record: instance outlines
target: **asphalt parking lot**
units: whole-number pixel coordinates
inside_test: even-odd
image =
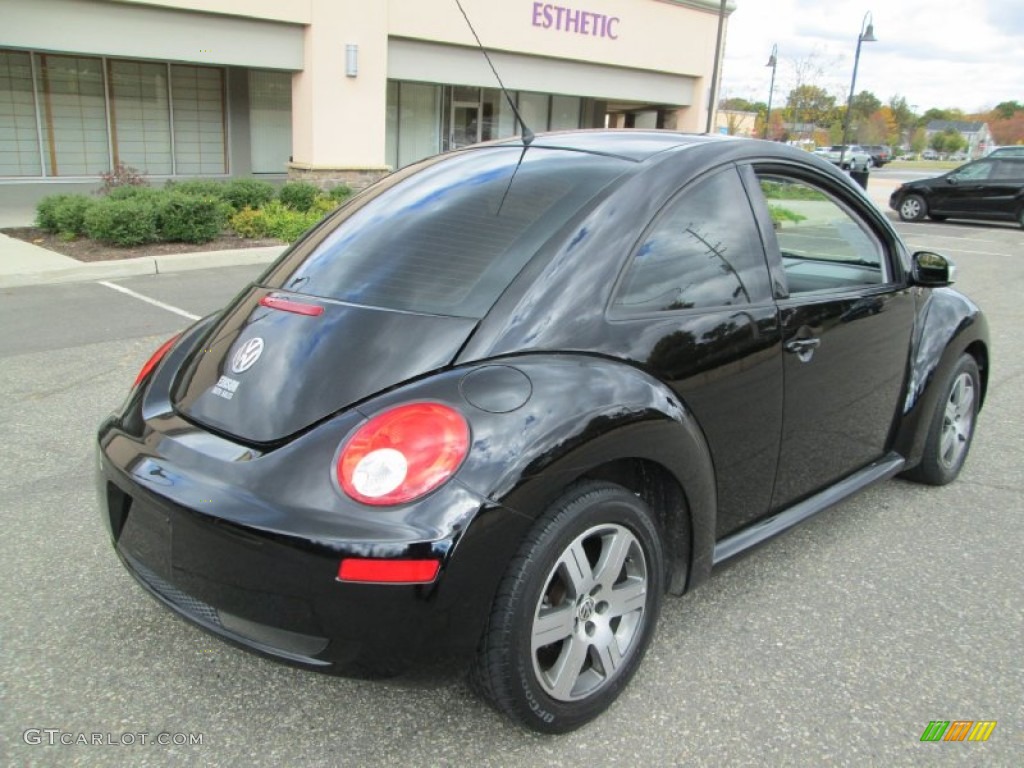
[[[93,488],[93,435],[101,419],[123,399],[141,364],[165,337],[228,300],[259,266],[0,290],[0,420],[5,432],[0,471],[3,678],[0,682],[0,754],[7,765],[488,766],[619,766],[1024,765],[1024,572],[1020,564],[1024,533],[1024,231],[1003,225],[899,224],[911,248],[944,252],[959,263],[959,286],[985,308],[991,324],[993,365],[988,398],[970,458],[959,482],[938,490],[890,480],[723,568],[699,591],[666,602],[654,643],[634,681],[616,705],[599,720],[566,737],[541,737],[518,729],[481,704],[456,672],[377,682],[332,678],[288,667],[236,649],[179,620],[143,593],[118,563],[99,518]],[[919,737],[932,720],[990,720],[998,723],[986,743],[922,743]]]

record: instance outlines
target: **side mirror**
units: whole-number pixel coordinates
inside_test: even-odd
[[[951,285],[955,280],[956,265],[948,258],[933,252],[920,251],[913,254],[912,259],[912,283],[915,285],[934,288]]]
[[[951,174],[946,177],[947,184],[955,184],[959,181],[959,177],[955,174]]]

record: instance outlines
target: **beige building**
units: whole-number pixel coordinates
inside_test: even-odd
[[[389,171],[440,151],[522,132],[454,0],[0,0],[0,202],[95,187],[101,175],[120,162],[143,171],[155,181],[183,177],[288,176],[361,186]],[[602,125],[704,130],[718,19],[719,0],[463,0],[463,5],[527,125],[535,132]]]

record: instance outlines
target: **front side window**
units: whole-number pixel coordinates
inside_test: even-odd
[[[889,279],[884,245],[857,215],[822,189],[802,180],[771,174],[758,173],[760,184],[774,227],[790,295],[830,291],[840,291],[887,283]]]
[[[990,161],[980,161],[964,166],[952,174],[959,181],[972,181],[976,180],[980,181],[989,179],[993,169],[994,164]]]
[[[766,300],[770,297],[768,275],[761,243],[743,186],[735,169],[730,168],[699,181],[679,194],[659,216],[642,241],[621,283],[612,307],[615,314],[627,314],[742,305]]]

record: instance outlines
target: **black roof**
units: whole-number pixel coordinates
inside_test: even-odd
[[[717,142],[724,137],[695,134],[688,134],[671,131],[652,131],[632,129],[592,129],[536,134],[532,147],[556,148],[610,155],[638,162],[660,152],[682,146]],[[521,136],[496,142],[500,145],[521,145]]]

